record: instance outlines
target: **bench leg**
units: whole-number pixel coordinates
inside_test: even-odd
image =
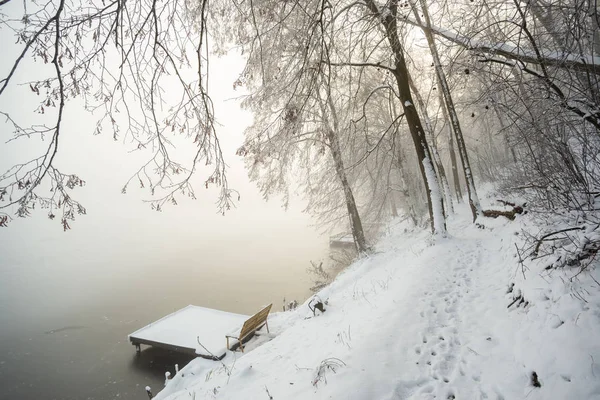
[[[141,352],[141,345],[138,343],[135,344],[136,349],[136,353],[139,355]]]

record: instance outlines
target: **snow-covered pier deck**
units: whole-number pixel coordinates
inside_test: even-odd
[[[225,336],[240,329],[249,316],[196,306],[188,304],[188,306],[164,317],[130,334],[129,339],[139,353],[142,344],[197,356],[213,360],[222,359],[226,353],[226,340]]]

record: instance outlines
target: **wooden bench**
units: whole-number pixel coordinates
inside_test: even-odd
[[[271,308],[272,304],[268,305],[244,322],[244,323],[241,329],[239,336],[226,335],[227,345],[228,350],[235,350],[229,346],[229,338],[235,339],[238,341],[237,344],[243,353],[243,342],[252,337],[255,332],[261,328],[266,325],[267,331],[269,333],[267,318]]]

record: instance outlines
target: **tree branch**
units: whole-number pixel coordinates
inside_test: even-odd
[[[598,57],[594,57],[590,55],[583,55],[567,53],[562,56],[564,57],[554,56],[552,51],[541,49],[537,49],[537,54],[529,54],[521,48],[504,43],[494,44],[481,43],[476,39],[466,37],[452,31],[432,25],[429,29],[436,35],[461,46],[468,50],[477,52],[488,53],[505,57],[508,59],[539,65],[543,64],[561,68],[569,68],[577,71],[590,72],[600,76],[600,63]],[[429,28],[404,15],[403,20],[411,25],[423,28]]]

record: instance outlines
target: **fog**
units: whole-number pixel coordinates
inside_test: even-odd
[[[157,366],[163,354],[145,355],[144,361],[132,366],[136,352],[127,342],[126,334],[187,304],[192,304],[252,315],[263,304],[274,303],[274,310],[280,310],[284,298],[302,300],[309,295],[310,280],[306,270],[312,260],[322,259],[326,254],[327,240],[312,225],[310,218],[302,212],[303,202],[296,197],[286,212],[278,199],[264,200],[249,180],[242,159],[235,154],[251,116],[240,109],[232,85],[242,65],[238,55],[212,60],[211,90],[230,184],[241,196],[235,207],[224,215],[217,214],[215,189],[204,189],[201,174],[196,181],[196,200],[183,197],[160,212],[150,209],[150,191],[140,189],[135,181],[124,195],[121,190],[127,180],[140,166],[147,154],[131,153],[126,139],[114,141],[110,134],[92,136],[97,116],[86,113],[78,102],[69,103],[56,166],[81,177],[86,183],[72,192],[73,196],[86,207],[87,215],[79,216],[70,224],[72,229],[64,232],[58,218],[52,221],[47,218],[47,210],[33,210],[31,217],[12,220],[7,228],[0,229],[0,380],[5,390],[0,398],[32,397],[63,398],[90,396],[104,398],[133,391],[150,383],[159,382],[165,370]],[[41,150],[44,143],[34,138],[5,143],[0,148],[0,167],[4,170]],[[25,116],[30,111],[15,90],[11,104],[2,104],[3,108]],[[67,381],[79,381],[67,396]],[[2,140],[7,141],[10,131],[4,126]],[[180,143],[192,146],[190,139]]]

